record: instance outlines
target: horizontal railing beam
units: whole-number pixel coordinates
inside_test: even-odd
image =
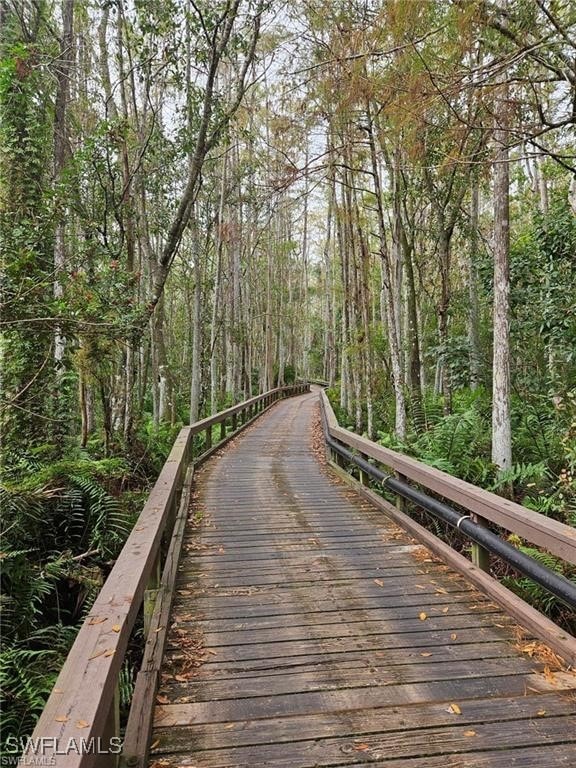
[[[197,434],[218,423],[269,397],[274,401],[284,396],[305,392],[308,388],[308,384],[298,384],[296,385],[279,387],[262,394],[253,397],[216,414],[207,417],[194,423],[189,428],[193,434]]]
[[[61,753],[69,744],[74,745],[103,735],[113,701],[116,685],[130,635],[142,603],[144,593],[160,547],[163,531],[183,482],[183,474],[188,462],[190,443],[190,430],[184,427],[180,432],[142,511],[118,558],[78,634],[35,729],[34,736],[45,739],[53,738]],[[96,762],[98,755],[59,754],[55,749],[58,766],[91,765]]]
[[[518,549],[487,528],[472,520],[470,514],[463,514],[412,486],[408,483],[388,475],[368,462],[364,457],[355,454],[327,435],[327,440],[331,449],[359,468],[362,484],[367,484],[362,478],[370,477],[385,488],[413,503],[459,531],[471,540],[482,546],[506,562],[519,572],[527,576],[553,594],[571,608],[576,609],[576,584],[563,576],[554,572]]]
[[[576,564],[576,529],[499,496],[409,457],[384,447],[339,426],[325,392],[320,392],[330,435],[335,439],[403,475],[408,479],[515,534],[572,564]]]

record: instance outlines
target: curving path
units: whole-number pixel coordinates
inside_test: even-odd
[[[333,477],[312,447],[317,398],[315,393],[279,402],[200,471],[179,575],[168,644],[156,708],[151,764],[154,768],[188,766],[196,768],[382,766],[388,768],[548,768],[576,766],[576,676],[553,673],[518,649],[524,645],[513,622],[459,576],[437,561],[376,510]]]

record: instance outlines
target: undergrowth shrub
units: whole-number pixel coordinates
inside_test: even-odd
[[[0,660],[0,685],[2,692],[2,718],[0,734],[0,751],[8,735],[19,738],[30,733],[80,626],[136,520],[144,498],[142,478],[128,460],[116,458],[94,459],[78,448],[63,460],[46,464],[41,453],[19,457],[6,466],[0,491],[2,531],[0,620],[1,624]],[[130,672],[123,672],[123,696],[128,696]]]

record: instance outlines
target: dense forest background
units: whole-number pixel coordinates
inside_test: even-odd
[[[557,519],[576,526],[576,313],[573,288],[576,275],[576,6],[569,0],[294,0],[271,2],[260,0],[0,0],[0,140],[1,376],[2,640],[3,736],[29,733],[81,621],[117,555],[179,427],[249,396],[301,378],[324,379],[343,424]],[[555,618],[563,609],[528,581],[508,577],[508,582]],[[123,698],[130,696],[132,669],[123,674]],[[535,551],[550,567],[561,568],[552,557]]]

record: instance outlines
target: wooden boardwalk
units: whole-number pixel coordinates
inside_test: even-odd
[[[196,768],[348,766],[384,766],[391,768],[576,767],[576,677],[569,673],[553,673],[521,651],[515,624],[461,578],[433,558],[368,503],[359,499],[321,464],[311,444],[317,394],[281,401],[199,472],[191,516],[201,512],[200,522],[190,522],[180,567],[152,739],[151,765]]]

